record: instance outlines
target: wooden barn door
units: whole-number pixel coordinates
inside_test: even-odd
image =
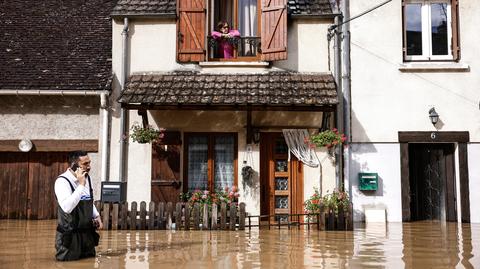
[[[158,202],[175,202],[179,201],[179,195],[182,189],[182,185],[180,177],[180,159],[181,147],[180,132],[169,132],[165,135],[165,139],[159,144],[153,145],[152,156],[151,194],[151,201]]]
[[[54,191],[54,184],[57,176],[65,171],[68,166],[67,153],[63,152],[34,152],[30,153],[4,152],[0,154],[0,218],[21,219],[52,219],[56,217],[56,212],[57,206]]]

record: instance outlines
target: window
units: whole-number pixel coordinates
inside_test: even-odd
[[[248,57],[258,59],[260,50],[259,23],[258,0],[209,0],[210,8],[210,18],[209,22],[210,28],[208,40],[209,59],[213,59],[222,60],[222,59],[231,60]],[[232,36],[228,38],[223,37],[222,34]]]
[[[222,189],[236,185],[237,147],[237,141],[236,134],[226,133],[189,133],[185,135],[185,178],[184,191],[191,191],[196,189],[213,191],[218,189]]]
[[[404,0],[404,58],[408,61],[454,60],[458,60],[457,13],[457,0]]]
[[[266,61],[287,60],[287,0],[177,0],[177,61],[182,63],[187,62],[201,62],[207,60],[224,60],[233,61],[237,59],[243,61],[256,61],[260,59]],[[228,24],[229,30],[238,30],[238,33],[231,33],[234,38],[218,35],[214,39],[213,30],[219,32],[217,25],[220,21],[224,21]],[[227,50],[228,57],[224,57]]]

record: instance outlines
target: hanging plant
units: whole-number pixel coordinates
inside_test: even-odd
[[[154,142],[164,137],[164,129],[160,129],[160,130],[154,128],[150,125],[149,125],[145,127],[142,126],[138,123],[134,123],[131,128],[131,132],[130,137],[132,138],[133,142],[142,143],[149,143]]]
[[[346,140],[346,136],[343,134],[339,133],[337,129],[335,128],[331,130],[326,130],[315,135],[312,135],[309,142],[315,146],[316,147],[323,147],[330,148],[334,147],[338,145],[342,145]]]

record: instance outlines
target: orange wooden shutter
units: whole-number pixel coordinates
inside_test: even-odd
[[[177,27],[177,58],[178,62],[199,62],[205,60],[205,29],[206,17],[205,0],[179,0],[177,3],[178,16]]]
[[[458,28],[459,30],[458,24],[459,26],[458,17],[458,0],[452,0],[451,2],[452,30],[452,50],[453,60],[458,61],[460,58],[460,52],[459,35]]]
[[[261,35],[262,60],[266,61],[283,60],[287,59],[287,0],[262,0]]]

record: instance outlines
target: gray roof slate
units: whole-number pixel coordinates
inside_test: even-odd
[[[29,1],[10,0],[0,2],[0,89],[69,90],[92,90],[105,89],[112,77],[111,61],[111,19],[109,15],[116,1],[102,0],[68,1],[53,0]]]

